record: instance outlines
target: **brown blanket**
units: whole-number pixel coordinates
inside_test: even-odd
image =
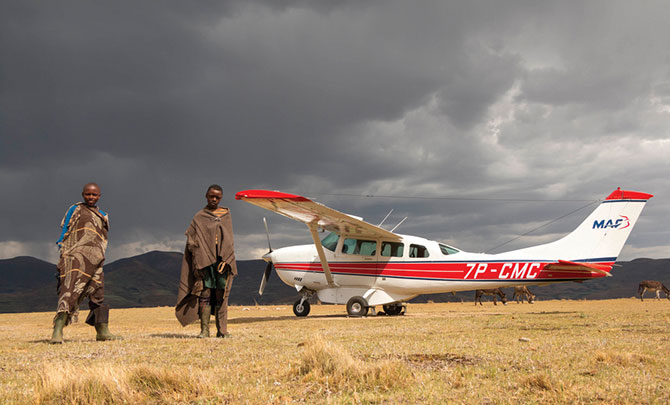
[[[237,275],[237,269],[234,251],[234,245],[232,223],[230,211],[226,208],[224,214],[219,217],[211,211],[204,208],[196,213],[186,233],[187,241],[181,268],[181,272],[176,309],[176,316],[180,323],[185,326],[199,319],[198,308],[198,298],[203,290],[203,284],[202,275],[196,271],[217,263],[217,259],[225,263],[229,271],[222,304],[218,315],[219,323],[218,327],[223,333],[227,333],[227,305],[233,277]]]
[[[95,207],[89,207],[83,203],[77,203],[67,225],[65,221],[67,216],[62,219],[61,226],[67,226],[67,231],[64,235],[60,251],[60,258],[57,266],[59,273],[59,279],[57,313],[64,312],[68,314],[66,324],[77,321],[78,313],[80,304],[84,298],[89,297],[89,306],[92,311],[103,304],[104,292],[103,264],[107,245],[108,223],[107,215],[101,212]]]

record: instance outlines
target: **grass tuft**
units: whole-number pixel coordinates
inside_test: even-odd
[[[209,397],[215,394],[213,388],[216,384],[202,372],[199,370],[190,370],[166,368],[160,368],[143,366],[135,369],[128,373],[128,384],[137,392],[144,396],[152,398],[156,397],[160,397],[171,402],[176,401],[183,397],[195,399],[202,396]]]
[[[623,367],[629,367],[642,364],[654,364],[654,358],[650,356],[642,354],[625,352],[596,351],[594,354],[594,358],[597,363]]]
[[[65,365],[45,364],[39,376],[39,381],[36,388],[36,402],[43,404],[61,404],[65,403],[74,405],[95,403],[100,404],[107,404],[133,401],[133,394],[123,382],[126,375],[126,369],[118,366],[112,365],[85,367],[75,367],[71,365]]]
[[[108,364],[80,367],[61,365],[46,364],[40,374],[40,379],[36,391],[36,402],[43,404],[83,404],[146,403],[173,403],[193,400],[203,396],[212,397],[215,393],[212,388],[213,384],[199,371],[174,370],[167,368],[158,368],[144,366],[129,368]]]
[[[390,360],[378,361],[371,363],[355,358],[341,346],[325,341],[321,335],[317,335],[305,345],[298,371],[305,381],[313,382],[331,387],[364,389],[375,388],[385,390],[406,386],[413,379],[413,375],[403,363]]]
[[[545,374],[536,374],[522,379],[521,384],[526,387],[530,388],[531,390],[554,391],[558,389],[558,384],[553,381],[551,377]]]

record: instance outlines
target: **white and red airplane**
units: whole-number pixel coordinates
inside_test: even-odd
[[[313,238],[314,244],[287,247],[271,251],[262,257],[268,264],[259,292],[261,296],[273,265],[282,281],[296,288],[301,298],[292,306],[296,316],[305,316],[310,312],[309,298],[316,294],[322,303],[345,304],[349,315],[365,316],[370,308],[381,305],[388,315],[398,315],[404,311],[403,303],[419,295],[533,284],[538,285],[560,282],[588,280],[608,276],[635,223],[651,194],[617,189],[608,196],[573,232],[554,242],[497,254],[469,253],[442,243],[414,236],[397,234],[298,195],[266,190],[249,190],[237,192],[236,198],[307,224]],[[331,232],[320,241],[318,233],[319,229]]]

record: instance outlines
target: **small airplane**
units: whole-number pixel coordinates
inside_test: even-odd
[[[314,244],[286,247],[269,252],[262,257],[268,263],[258,293],[262,295],[273,266],[283,282],[296,288],[300,298],[293,305],[294,314],[300,317],[307,316],[310,310],[309,298],[316,294],[322,303],[345,304],[349,316],[366,316],[370,308],[381,305],[386,315],[399,315],[405,312],[405,302],[419,295],[526,285],[544,285],[552,283],[572,281],[576,282],[610,276],[610,272],[645,204],[654,195],[617,188],[572,232],[554,242],[497,254],[470,253],[440,242],[414,236],[398,234],[298,195],[266,190],[248,190],[238,192],[235,198],[261,207],[306,224],[313,239]],[[319,239],[319,230],[330,231],[323,239]]]

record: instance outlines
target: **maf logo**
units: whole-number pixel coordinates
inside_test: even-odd
[[[609,228],[620,229],[624,229],[630,226],[630,222],[628,217],[621,215],[619,216],[622,218],[615,220],[610,219],[606,220],[595,220],[592,229],[604,229]]]

